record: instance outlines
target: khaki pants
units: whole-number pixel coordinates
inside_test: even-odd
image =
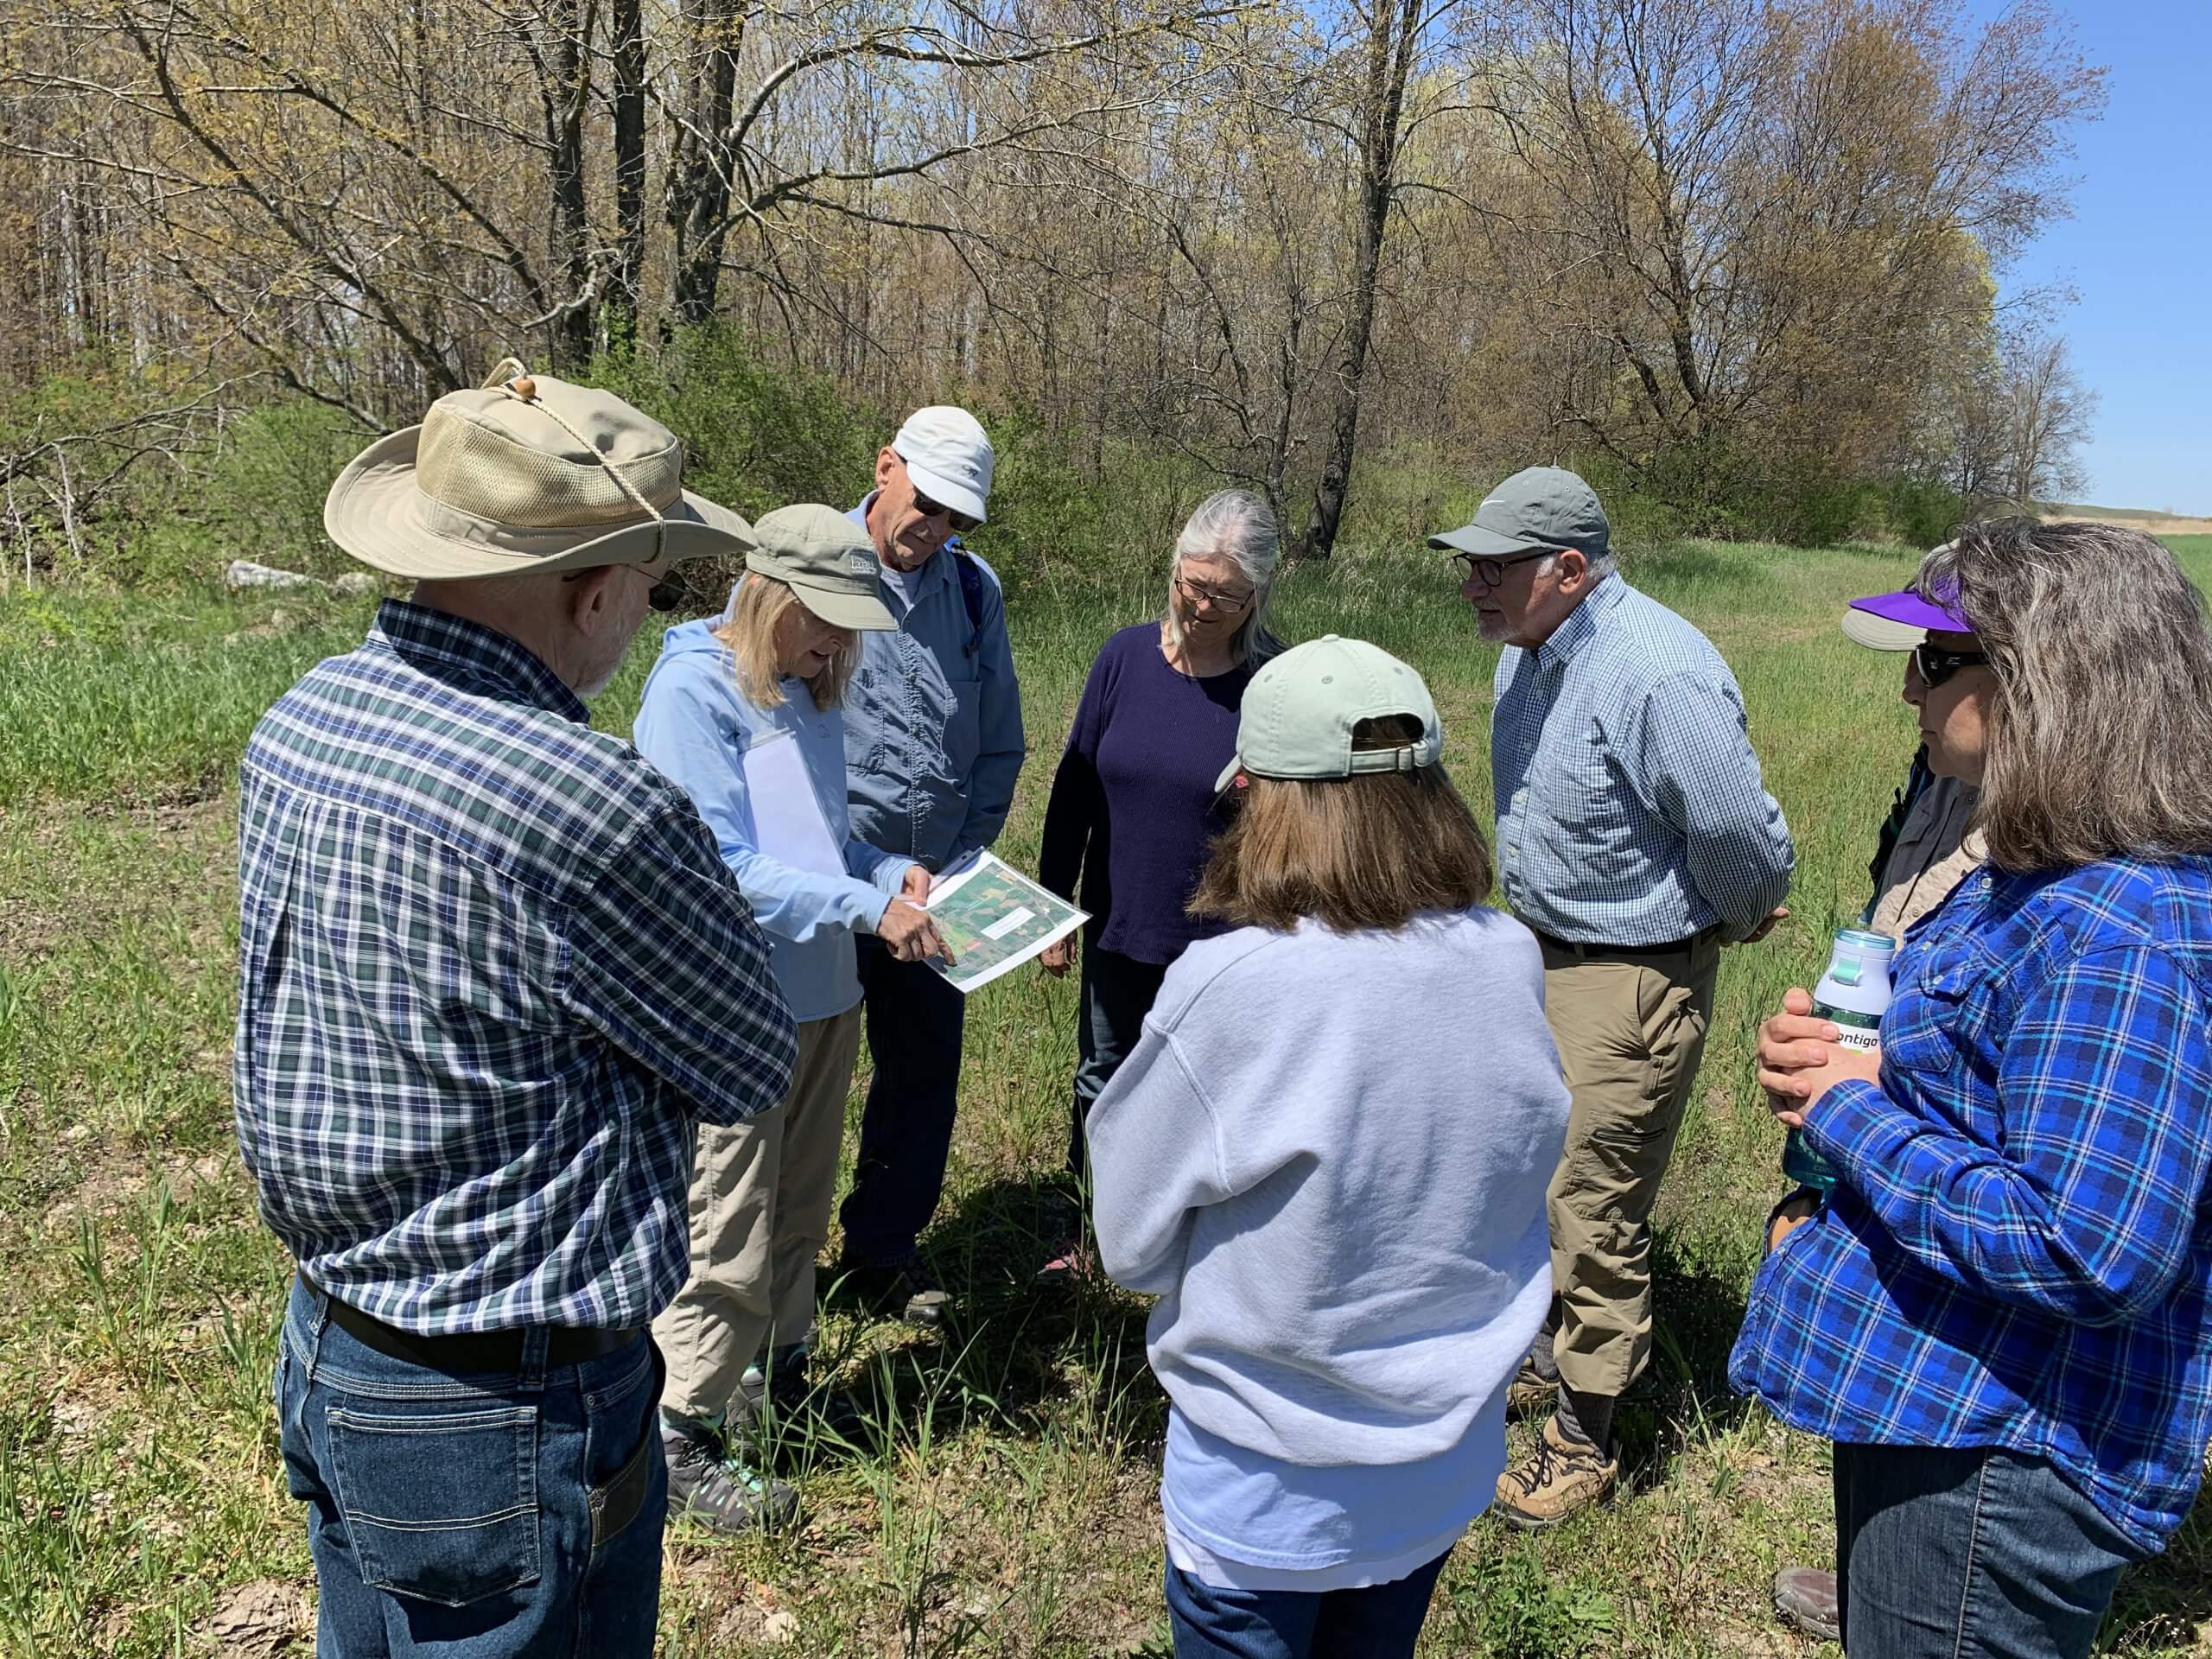
[[[1573,1099],[1565,1149],[1548,1195],[1557,1322],[1554,1350],[1561,1380],[1577,1392],[1618,1398],[1648,1363],[1651,1336],[1651,1216],[1697,1072],[1713,1002],[1720,946],[1710,931],[1679,951],[1654,956],[1580,955],[1549,940],[1543,942],[1546,1007]]]
[[[815,1320],[816,1259],[827,1239],[848,1091],[857,1058],[862,1014],[858,1007],[834,1017],[800,1023],[798,1059],[791,1093],[779,1105],[734,1127],[700,1125],[690,1193],[690,1275],[676,1299],[652,1323],[668,1370],[661,1404],[671,1412],[704,1421],[728,1408],[744,1370],[769,1344],[789,1345],[808,1338]]]

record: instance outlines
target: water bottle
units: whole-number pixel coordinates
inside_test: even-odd
[[[1838,1026],[1840,1045],[1846,1047],[1871,1052],[1879,1046],[1879,1024],[1892,996],[1889,971],[1897,942],[1886,933],[1853,927],[1838,932],[1827,967],[1814,990],[1815,1013]],[[1790,1180],[1825,1193],[1836,1179],[1834,1169],[1806,1141],[1802,1129],[1789,1130],[1782,1160],[1783,1171]]]

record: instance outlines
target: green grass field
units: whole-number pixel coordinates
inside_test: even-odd
[[[232,1137],[227,1078],[235,944],[234,760],[257,713],[309,663],[359,639],[365,602],[54,594],[0,590],[0,1654],[308,1653],[311,1577],[301,1514],[283,1492],[267,1391],[288,1263],[257,1222]],[[1072,1052],[1072,986],[1020,971],[976,995],[951,1181],[932,1236],[938,1267],[970,1310],[957,1334],[938,1340],[831,1309],[822,1345],[884,1430],[866,1456],[790,1447],[808,1511],[798,1529],[733,1545],[671,1529],[662,1650],[670,1655],[1095,1656],[1139,1652],[1162,1635],[1156,1478],[1165,1403],[1142,1363],[1142,1302],[1104,1286],[1042,1300],[1028,1286],[1042,1210],[1058,1178]],[[1816,975],[1831,931],[1864,902],[1870,841],[1913,741],[1897,660],[1851,646],[1834,626],[1846,597],[1900,585],[1912,563],[1893,552],[1685,544],[1645,556],[1630,577],[1707,629],[1740,676],[1758,747],[1798,840],[1795,916],[1768,944],[1729,954],[1700,1089],[1661,1210],[1658,1360],[1624,1418],[1628,1481],[1618,1505],[1535,1541],[1479,1521],[1447,1568],[1423,1651],[1436,1656],[1819,1654],[1769,1616],[1771,1572],[1830,1551],[1826,1451],[1730,1397],[1723,1370],[1777,1177],[1779,1138],[1751,1085],[1751,1033],[1784,986]],[[1493,660],[1435,557],[1385,551],[1288,574],[1279,620],[1293,639],[1332,631],[1372,639],[1423,671],[1444,713],[1453,774],[1485,813],[1488,695]],[[1030,863],[1052,767],[1092,652],[1113,628],[1152,613],[1165,586],[1065,579],[1011,596],[1033,755],[1001,853]],[[2170,1552],[2126,1580],[2102,1650],[2138,1656],[2212,1653],[2212,1510],[2204,1506]],[[655,641],[641,640],[598,720],[626,731]],[[2200,582],[2212,581],[2212,537],[2179,544]],[[1448,1025],[1413,1040],[1466,1040]]]

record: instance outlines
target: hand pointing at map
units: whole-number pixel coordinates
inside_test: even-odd
[[[877,925],[875,932],[897,961],[912,963],[938,957],[950,965],[955,958],[936,923],[927,912],[904,897],[892,899]]]

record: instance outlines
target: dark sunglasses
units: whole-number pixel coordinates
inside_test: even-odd
[[[1951,651],[1924,642],[1913,649],[1911,655],[1915,669],[1924,687],[1930,690],[1940,686],[1963,667],[1989,664],[1990,658],[1986,652]]]
[[[1486,588],[1494,588],[1499,586],[1508,568],[1548,556],[1554,550],[1543,549],[1504,560],[1479,557],[1465,552],[1457,552],[1452,555],[1453,560],[1461,564],[1470,577]]]
[[[653,611],[664,613],[681,610],[686,602],[687,592],[685,585],[672,574],[653,582],[647,595],[648,607]],[[573,582],[592,573],[588,569],[571,573],[563,577],[563,583]]]
[[[966,535],[978,528],[979,521],[934,501],[917,491],[913,497],[914,510],[923,518],[945,517],[955,534]]]

